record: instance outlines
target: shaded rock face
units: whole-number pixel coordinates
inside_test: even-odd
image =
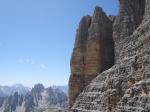
[[[115,44],[115,61],[118,62],[120,58],[119,55],[120,52],[122,48],[121,43],[123,38],[125,38],[133,33],[134,30],[141,24],[143,17],[145,9],[145,0],[119,0],[119,14],[116,18],[113,26],[113,36]]]
[[[113,48],[114,48],[113,44],[112,33],[112,22],[105,14],[100,7],[96,7],[94,13],[92,17],[89,16],[83,17],[79,25],[77,32],[74,50],[73,51],[71,62],[71,74],[69,82],[69,109],[72,107],[75,100],[79,93],[82,92],[83,88],[88,85],[91,81],[93,79],[100,73],[105,70],[111,67],[114,63],[114,52]]]
[[[149,11],[150,7],[150,0],[119,0],[120,6],[119,14],[115,21],[113,31],[113,36],[115,44],[115,56],[116,62],[114,66],[100,74],[87,86],[84,89],[78,96],[71,110],[73,112],[150,112],[150,19],[150,15]],[[136,12],[131,12],[134,10]],[[128,18],[127,20],[124,18]]]
[[[113,15],[109,15],[108,18],[114,23],[116,18],[117,17]]]
[[[19,95],[18,92],[15,92],[13,95],[5,97],[0,98],[1,100],[0,99],[1,103],[0,108],[0,112],[15,112],[17,106],[21,106],[21,105],[23,101],[23,95]]]
[[[148,0],[146,0],[146,4],[145,13],[145,18],[148,17],[149,17],[150,13],[150,1]]]
[[[98,73],[100,73],[105,70],[106,70],[112,66],[113,66],[114,62],[114,55],[112,33],[112,23],[102,10],[98,7],[95,8],[94,14],[92,18],[91,24],[88,30],[88,38],[86,44],[85,62],[84,73],[85,86],[90,83],[92,79],[96,77]]]

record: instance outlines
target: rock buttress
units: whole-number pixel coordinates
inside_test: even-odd
[[[96,7],[93,15],[92,18],[91,24],[88,30],[88,37],[86,45],[86,50],[85,63],[84,74],[85,74],[84,78],[85,86],[90,83],[92,79],[93,79],[100,73],[105,70],[106,70],[112,66],[113,66],[114,62],[114,51],[113,47],[112,32],[112,23],[102,10],[101,8],[97,7]]]
[[[134,31],[130,35],[120,39],[121,43],[117,43],[122,45],[122,46],[119,57],[120,61],[117,63],[111,68],[98,75],[83,91],[78,97],[76,100],[72,109],[72,112],[150,112],[150,19],[144,19]],[[147,0],[146,3],[146,7],[145,12],[146,10],[144,17],[149,18],[150,16],[150,15],[147,10],[149,10],[150,4],[149,5],[149,0]],[[141,10],[144,10],[145,6],[144,8]]]
[[[79,27],[77,30],[76,38],[74,47],[71,60],[71,75],[69,81],[69,97],[68,101],[69,100],[68,105],[69,107],[68,106],[69,110],[72,106],[78,94],[83,90],[84,86],[84,71],[85,61],[84,63],[86,48],[86,43],[88,35],[88,29],[91,23],[91,17],[89,16],[85,16],[85,18],[84,16],[80,22]]]
[[[107,69],[111,67],[114,63],[114,49],[112,35],[112,22],[105,14],[100,7],[96,7],[94,14],[92,17],[92,18],[88,16],[83,18],[80,23],[77,32],[76,38],[75,45],[72,56],[71,61],[71,74],[69,82],[69,109],[72,107],[75,100],[79,93],[81,93],[85,86],[87,86],[98,74]]]
[[[115,44],[115,62],[118,62],[120,60],[119,56],[120,52],[122,49],[122,44],[124,43],[121,43],[123,39],[132,34],[135,29],[141,24],[144,14],[145,8],[145,0],[119,0],[119,14],[116,18],[113,26],[113,36]]]

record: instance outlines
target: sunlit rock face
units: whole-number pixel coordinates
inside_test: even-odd
[[[119,14],[116,18],[112,29],[115,46],[115,65],[107,70],[105,70],[90,82],[78,96],[75,102],[70,111],[75,112],[150,112],[150,18],[149,20],[150,14],[150,0],[119,0]],[[106,24],[104,21],[101,26]],[[103,66],[102,64],[97,66]]]
[[[75,44],[73,51],[71,62],[71,74],[69,82],[69,109],[72,107],[75,100],[79,93],[81,93],[84,87],[88,85],[91,81],[93,79],[100,73],[105,70],[111,67],[114,63],[114,56],[112,32],[112,22],[106,15],[102,10],[101,8],[97,7],[96,6],[94,13],[92,17],[88,16],[83,17],[79,25],[77,32]]]
[[[86,16],[84,17],[83,17],[79,25],[79,27],[77,31],[76,37],[75,44],[72,56],[71,63],[71,74],[69,82],[69,109],[71,108],[78,94],[83,90],[84,86],[84,60],[86,49],[86,44],[88,33],[88,29],[90,25],[91,21],[91,17],[90,16]]]

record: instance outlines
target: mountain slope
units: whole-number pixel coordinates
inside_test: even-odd
[[[17,93],[19,92],[14,93],[14,95],[9,96],[5,97],[1,97],[0,100],[0,112],[54,112],[59,112],[57,111],[65,112],[66,107],[67,103],[67,95],[61,90],[57,88],[53,89],[52,87],[46,88],[41,84],[38,84],[33,87],[35,88],[32,88],[30,92],[29,92],[25,95],[21,95]]]
[[[119,14],[116,19],[113,25],[113,37],[115,44],[114,49],[115,47],[115,62],[114,66],[107,70],[99,74],[76,98],[76,100],[71,110],[69,111],[76,112],[150,112],[150,55],[150,0],[119,0],[120,6]]]
[[[12,86],[0,86],[0,97],[8,96],[12,95],[16,92],[18,92],[20,94],[24,95],[30,91],[30,89],[29,88],[24,86],[20,84],[16,84]]]

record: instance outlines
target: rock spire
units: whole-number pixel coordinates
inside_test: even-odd
[[[88,85],[91,81],[93,79],[100,73],[105,70],[106,70],[111,67],[114,63],[114,52],[113,48],[114,48],[113,44],[112,31],[112,22],[106,15],[102,10],[101,8],[97,6],[92,17],[88,16],[83,17],[79,25],[79,27],[77,31],[76,39],[71,60],[71,74],[69,82],[69,109],[71,108],[75,100],[79,93],[81,93],[84,87]]]

